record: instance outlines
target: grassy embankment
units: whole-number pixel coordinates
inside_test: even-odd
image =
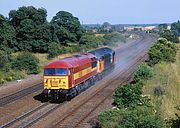
[[[143,91],[145,95],[150,95],[153,104],[158,112],[162,117],[163,119],[167,119],[168,120],[175,117],[175,113],[178,113],[176,114],[180,115],[180,44],[177,45],[178,49],[178,50],[175,63],[168,63],[170,64],[165,63],[161,63],[154,66],[154,70],[155,74],[154,78],[145,82],[145,87],[144,85]],[[156,93],[155,95],[155,91],[156,89]]]

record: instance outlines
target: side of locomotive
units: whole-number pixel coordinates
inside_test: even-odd
[[[84,90],[95,83],[95,81],[96,81],[102,78],[106,70],[107,70],[114,66],[115,62],[115,51],[111,49],[106,47],[107,48],[102,48],[91,51],[87,53],[84,53],[67,58],[56,61],[49,64],[44,68],[44,89],[43,94],[47,97],[51,97],[51,98],[56,100],[61,98],[62,97],[70,98],[77,95],[80,92]]]

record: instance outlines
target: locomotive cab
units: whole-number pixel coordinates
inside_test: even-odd
[[[69,77],[71,74],[71,73],[70,69],[64,68],[48,68],[44,69],[44,89],[66,89],[70,88],[68,87],[69,83]]]

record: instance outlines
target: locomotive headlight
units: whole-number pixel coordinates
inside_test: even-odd
[[[44,83],[47,84],[47,81],[49,80],[45,79],[44,78]]]

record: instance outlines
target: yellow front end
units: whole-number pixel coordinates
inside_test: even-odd
[[[69,85],[68,87],[69,83],[68,80],[68,76],[44,76],[44,89],[69,89]]]

